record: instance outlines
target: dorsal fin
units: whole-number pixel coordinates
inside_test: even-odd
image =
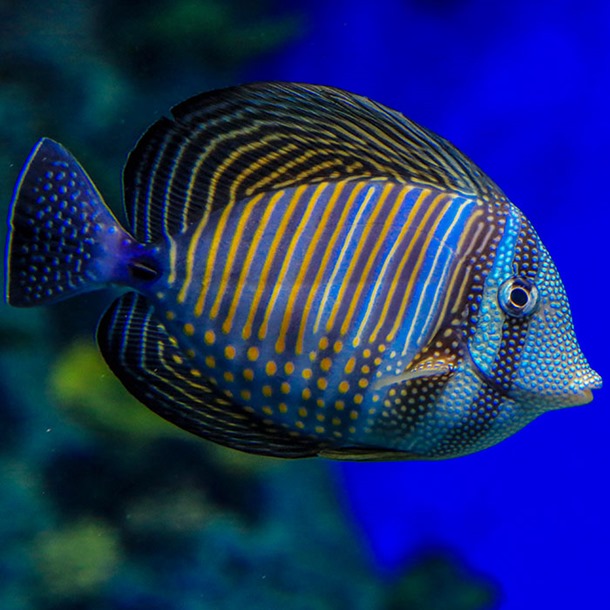
[[[165,233],[174,234],[182,232],[193,222],[199,222],[211,212],[232,202],[262,192],[305,183],[351,178],[384,177],[397,181],[426,184],[485,199],[503,196],[497,186],[465,156],[446,140],[411,121],[399,113],[363,97],[330,87],[287,83],[267,83],[263,82],[213,91],[193,97],[172,109],[173,120],[164,117],[150,127],[130,155],[124,173],[126,209],[133,231],[140,240],[151,241]]]
[[[131,394],[153,411],[181,428],[214,442],[250,453],[290,458],[316,456],[322,444],[306,437],[294,437],[278,426],[267,425],[235,403],[196,371],[156,317],[153,307],[142,297],[132,291],[118,298],[101,319],[97,333],[100,349],[109,367]]]

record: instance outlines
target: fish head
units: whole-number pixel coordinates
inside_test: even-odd
[[[495,388],[508,402],[534,417],[544,411],[585,404],[593,400],[592,391],[601,388],[602,379],[589,365],[579,346],[574,329],[570,307],[564,285],[554,262],[530,223],[516,207],[512,206],[507,219],[507,226],[491,271],[486,281],[475,331],[469,344],[469,352],[475,372],[484,383]]]

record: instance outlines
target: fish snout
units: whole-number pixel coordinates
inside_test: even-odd
[[[593,390],[601,389],[603,384],[601,376],[590,368],[583,373],[576,374],[572,379],[569,386],[569,390],[574,399],[571,403],[573,406],[577,406],[587,404],[593,400]]]

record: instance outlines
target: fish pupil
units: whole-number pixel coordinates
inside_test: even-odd
[[[539,299],[539,293],[535,285],[524,278],[516,278],[512,277],[505,281],[500,287],[498,296],[500,306],[507,315],[515,317],[521,317],[533,314],[538,305]]]
[[[512,304],[516,307],[521,308],[525,307],[527,303],[529,298],[529,294],[524,288],[520,286],[515,286],[512,290],[510,294],[510,299]]]
[[[129,272],[132,278],[139,281],[149,282],[157,279],[160,273],[159,269],[155,266],[153,262],[149,260],[139,259],[134,259],[128,263]]]

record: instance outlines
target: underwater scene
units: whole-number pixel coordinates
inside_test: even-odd
[[[607,607],[610,536],[605,433],[610,424],[603,381],[610,373],[602,347],[610,340],[605,315],[608,214],[603,181],[608,172],[610,8],[605,2],[443,0],[311,1],[247,0],[43,1],[0,3],[0,187],[5,297],[0,305],[0,608],[8,610],[268,610],[515,610]]]

